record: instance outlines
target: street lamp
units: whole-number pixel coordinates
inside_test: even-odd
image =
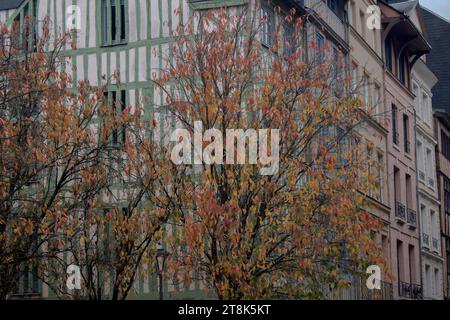
[[[159,300],[163,300],[163,273],[165,266],[165,262],[168,255],[168,253],[159,242],[156,251],[156,270],[159,280]]]

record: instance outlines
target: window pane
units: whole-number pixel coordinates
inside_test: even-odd
[[[120,40],[126,40],[126,18],[125,13],[126,15],[125,8],[125,1],[123,0],[121,0],[120,7],[120,11],[121,13],[120,18],[121,36]]]
[[[116,0],[111,0],[111,37],[113,44],[116,40],[117,27],[116,20]]]
[[[102,31],[103,43],[108,43],[109,39],[108,34],[108,2],[107,0],[103,0],[102,3]]]

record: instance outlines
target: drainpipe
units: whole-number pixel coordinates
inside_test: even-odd
[[[419,180],[418,165],[417,142],[417,116],[415,108],[413,108],[414,112],[414,134],[415,154],[415,158],[416,180],[416,205],[418,221],[417,228],[419,236],[419,258],[420,284],[422,288],[422,301],[424,298],[424,286],[422,264],[422,246],[421,237],[422,239],[421,232],[421,216],[420,212],[419,193]]]

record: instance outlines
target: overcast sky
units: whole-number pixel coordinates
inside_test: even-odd
[[[420,3],[425,7],[426,7],[435,12],[441,16],[446,18],[446,19],[450,20],[450,0],[420,0]]]

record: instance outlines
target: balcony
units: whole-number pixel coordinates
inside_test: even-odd
[[[342,8],[342,17],[338,16],[338,14],[333,10],[322,0],[299,0],[298,2],[305,7],[310,9],[316,13],[325,23],[332,30],[343,40],[346,40],[347,37],[346,32],[346,28],[344,18],[344,11]]]
[[[404,205],[399,202],[396,203],[395,217],[398,223],[404,224],[405,223],[407,219],[406,212],[407,211],[405,205]]]
[[[366,282],[366,278],[362,278],[357,276],[353,276],[351,282],[351,287],[347,288],[347,287],[334,291],[330,292],[330,290],[325,287],[322,289],[325,297],[325,299],[338,300],[377,300],[375,301],[384,300],[394,300],[393,291],[393,285],[390,283],[385,281],[381,281],[381,286],[380,290],[371,290],[367,288]]]
[[[7,300],[41,300],[42,298],[41,293],[37,292],[29,292],[25,293],[14,293],[7,296]]]
[[[433,250],[438,251],[439,247],[439,243],[438,239],[437,239],[433,237],[432,240],[432,246]]]
[[[429,187],[434,188],[435,186],[435,180],[433,178],[429,177],[428,179],[428,183]]]
[[[419,178],[421,181],[425,181],[425,173],[424,172],[419,170]]]
[[[424,246],[429,247],[430,243],[429,242],[429,235],[425,233],[422,233],[422,238]]]
[[[417,214],[414,210],[410,209],[408,209],[407,220],[407,222],[410,228],[414,229],[417,228]]]
[[[393,300],[393,285],[390,283],[385,281],[381,281],[381,289],[379,290],[369,290],[365,284],[361,287],[361,291],[359,296],[357,296],[358,301],[359,300]]]
[[[416,300],[422,299],[422,286],[415,284],[407,283],[400,281],[399,282],[399,296],[403,298],[411,299]]]

